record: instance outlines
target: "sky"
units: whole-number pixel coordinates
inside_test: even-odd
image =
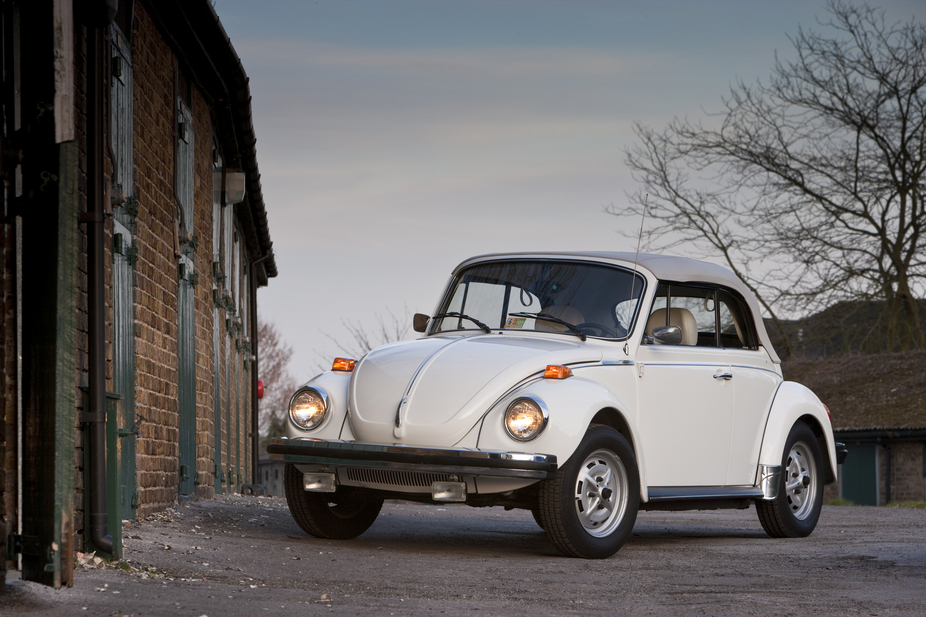
[[[699,118],[719,109],[732,84],[768,78],[776,56],[788,60],[798,27],[820,31],[827,14],[824,0],[609,0],[317,0],[215,0],[214,6],[250,78],[258,163],[279,276],[258,291],[259,317],[275,324],[294,352],[290,369],[301,383],[353,344],[345,322],[375,331],[378,317],[432,312],[454,266],[472,255],[508,251],[635,250],[639,223],[607,214],[606,207],[623,208],[637,186],[624,164],[624,151],[634,144],[633,123],[662,127],[675,117]],[[887,22],[926,18],[924,0],[884,0]]]

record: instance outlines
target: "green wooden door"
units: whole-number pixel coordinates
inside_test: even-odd
[[[860,505],[878,505],[878,470],[877,457],[879,446],[874,443],[846,443],[850,453],[840,470],[841,497]]]
[[[134,242],[135,218],[138,212],[138,202],[134,199],[133,168],[133,77],[130,45],[116,26],[112,26],[112,48],[114,69],[111,84],[111,143],[114,160],[114,185],[120,193],[113,215],[113,390],[122,399],[115,422],[115,448],[109,451],[110,467],[115,467],[116,475],[109,474],[109,491],[113,505],[108,513],[109,519],[117,526],[109,530],[115,539],[120,534],[121,520],[134,518],[134,509],[137,505],[135,473],[136,441],[141,421],[135,415],[135,344],[134,321],[135,317],[134,270],[137,252]]]

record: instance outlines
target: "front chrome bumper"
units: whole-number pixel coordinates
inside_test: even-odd
[[[557,460],[555,455],[463,450],[394,445],[368,444],[336,440],[323,440],[308,438],[273,438],[267,448],[271,459],[302,465],[329,465],[337,467],[376,468],[422,472],[445,473],[467,476],[530,479],[540,480],[551,476],[557,470]]]

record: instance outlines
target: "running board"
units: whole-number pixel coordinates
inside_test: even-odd
[[[754,500],[763,499],[763,491],[758,487],[648,487],[649,501],[640,505],[641,510],[668,510],[672,511],[691,510],[747,509]]]
[[[692,499],[734,499],[738,498],[753,499],[760,499],[764,497],[761,488],[755,487],[648,487],[649,501],[681,500]]]

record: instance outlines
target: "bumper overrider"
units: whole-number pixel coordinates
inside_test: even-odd
[[[845,461],[848,456],[848,450],[845,444],[840,442],[835,442],[835,448],[837,463],[838,465],[842,465]]]
[[[556,455],[434,448],[395,445],[369,444],[337,440],[324,440],[309,438],[273,438],[267,448],[270,459],[298,465],[314,470],[305,474],[305,488],[310,491],[327,492],[336,490],[336,479],[349,470],[369,477],[394,478],[420,478],[422,492],[431,492],[437,500],[458,501],[465,499],[466,492],[464,478],[502,478],[532,480],[540,480],[550,477],[557,469]]]

